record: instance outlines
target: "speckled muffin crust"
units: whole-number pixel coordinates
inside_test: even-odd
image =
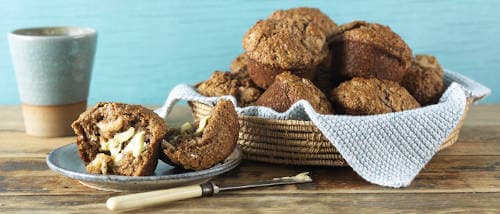
[[[354,77],[373,77],[400,82],[411,64],[411,60],[412,54],[411,50],[398,34],[394,33],[389,27],[383,25],[361,21],[356,21],[339,26],[336,31],[328,38],[330,47],[333,53],[333,68],[335,72],[341,79],[348,80]]]
[[[337,26],[337,24],[329,17],[318,9],[316,8],[300,7],[298,8],[293,8],[286,10],[278,10],[272,13],[267,19],[277,19],[275,20],[284,19],[302,19],[308,22],[316,23],[327,37],[332,34]]]
[[[402,111],[420,107],[420,105],[407,90],[395,82],[387,80],[381,80],[374,78],[360,78],[356,77],[349,81],[341,83],[340,85],[331,92],[331,100],[333,101],[337,111],[341,113],[353,115],[368,115]]]
[[[293,8],[286,10],[278,10],[272,13],[268,18],[271,19],[300,19],[317,24],[325,35],[328,37],[334,33],[338,25],[329,17],[318,9],[316,8],[302,7],[297,8]],[[334,81],[332,72],[331,57],[331,53],[329,53],[324,62],[322,62],[313,81],[316,86],[325,93],[329,93],[329,92],[333,87],[336,83]]]
[[[88,172],[99,174],[113,174],[131,176],[140,176],[151,175],[156,168],[160,146],[160,141],[166,136],[167,126],[165,121],[152,111],[139,105],[131,105],[120,103],[113,103],[101,102],[92,108],[82,113],[72,126],[77,137],[77,143],[79,155],[85,164]]]
[[[310,80],[296,76],[287,71],[277,75],[275,81],[262,95],[256,102],[256,105],[269,107],[279,112],[284,112],[290,108],[294,103],[300,100],[307,100],[316,111],[321,114],[333,114],[333,110],[327,98]]]
[[[209,168],[221,162],[230,155],[236,146],[239,132],[239,124],[237,114],[231,101],[225,100],[220,100],[212,110],[209,117],[204,122],[200,121],[196,122],[192,127],[177,129],[171,129],[165,141],[162,142],[163,155],[160,156],[163,161],[177,165],[185,169],[200,170]],[[201,125],[202,131],[199,131]]]
[[[232,77],[231,73],[227,72],[219,71],[215,71],[209,79],[197,85],[197,91],[206,96],[218,96],[229,95],[236,96],[238,89],[238,81]]]
[[[229,72],[215,71],[208,80],[201,83],[196,86],[198,92],[206,96],[219,96],[230,95],[235,96],[237,100],[240,107],[244,107],[253,104],[258,98],[261,94],[262,90],[255,85],[252,80],[248,77],[248,73],[243,68],[234,72]]]
[[[239,75],[241,75],[242,78],[249,78],[247,66],[248,63],[247,58],[245,53],[242,53],[236,57],[231,63],[230,68],[231,73]]]
[[[444,85],[443,80],[444,72],[442,68],[435,57],[430,55],[416,55],[412,61],[412,65],[403,79],[402,84],[415,98],[422,105],[427,105],[437,103],[442,94],[444,89]]]
[[[230,68],[233,78],[238,81],[238,90],[237,94],[238,106],[243,107],[251,105],[255,103],[255,102],[260,96],[263,92],[263,90],[257,86],[254,82],[250,77],[248,72],[247,65],[248,63],[246,55],[243,53],[236,58],[232,61]]]
[[[290,71],[296,75],[313,80],[319,64],[324,61],[328,54],[328,50],[325,35],[317,24],[308,22],[302,19],[281,19],[277,20],[269,19],[258,21],[252,28],[248,30],[243,39],[243,46],[246,52],[248,59],[248,71],[253,81],[262,88],[266,88],[273,82],[276,75],[284,71]]]
[[[318,66],[318,71],[315,78],[313,82],[323,93],[327,94],[331,93],[329,92],[340,83],[340,79],[334,75],[334,73],[332,67],[332,55],[330,52],[327,58],[327,59]]]

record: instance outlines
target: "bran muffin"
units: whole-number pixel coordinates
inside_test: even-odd
[[[248,106],[254,104],[255,102],[260,96],[264,91],[256,85],[250,77],[248,73],[247,64],[247,60],[246,55],[243,53],[236,58],[232,62],[230,67],[232,76],[238,81],[238,90],[237,94],[238,106],[243,107]]]
[[[209,117],[204,118],[193,125],[188,123],[184,125],[179,129],[170,129],[167,138],[161,143],[163,152],[160,158],[167,163],[172,163],[185,169],[200,170],[209,168],[222,161],[230,155],[236,146],[239,130],[239,124],[237,114],[231,101],[221,99],[212,110]]]
[[[340,80],[334,74],[332,67],[332,56],[330,51],[327,60],[326,60],[321,64],[320,65],[317,73],[315,78],[312,82],[325,94],[329,94],[330,91],[340,83]]]
[[[317,24],[325,35],[327,38],[334,33],[338,25],[329,17],[318,9],[316,8],[300,7],[298,8],[293,8],[286,10],[278,10],[272,13],[267,19],[300,19]],[[331,52],[320,65],[315,78],[313,81],[316,86],[325,93],[329,93],[336,83],[334,82],[334,78],[332,75]]]
[[[237,72],[229,72],[215,71],[208,80],[202,82],[196,86],[197,91],[203,95],[208,96],[221,96],[230,95],[236,97],[238,102],[238,106],[243,107],[253,104],[258,98],[261,94],[262,90],[255,85],[248,75],[245,70],[240,70]]]
[[[350,23],[339,26],[336,31],[328,39],[331,50],[333,53],[333,69],[336,75],[344,80],[348,80],[354,77],[375,77],[379,79],[385,79],[400,82],[411,64],[411,58],[412,54],[411,50],[398,34],[394,33],[389,27],[374,23],[369,23],[362,21],[355,21]]]
[[[242,53],[236,57],[231,63],[230,68],[231,73],[236,74],[241,76],[241,78],[249,78],[247,66],[247,58],[245,53]]]
[[[331,100],[333,101],[337,111],[341,113],[353,115],[368,115],[402,111],[420,107],[420,105],[407,90],[395,82],[387,80],[381,80],[374,78],[364,78],[356,77],[351,80],[342,83],[331,92]]]
[[[256,105],[269,107],[279,112],[284,112],[290,108],[294,103],[300,100],[307,100],[316,111],[321,114],[333,114],[333,110],[327,98],[310,80],[296,76],[288,72],[284,72],[276,76],[275,82],[264,92],[256,102]]]
[[[160,141],[166,136],[167,126],[165,121],[152,111],[141,106],[137,105],[130,105],[119,103],[111,103],[101,102],[94,107],[82,113],[72,126],[77,137],[78,152],[85,165],[88,172],[96,174],[111,174],[131,176],[143,176],[152,174],[156,167],[160,148]]]
[[[412,65],[403,79],[401,84],[410,92],[421,105],[426,105],[436,103],[439,99],[442,94],[444,89],[444,85],[443,80],[444,72],[442,68],[435,57],[430,55],[416,55],[412,61]]]
[[[337,24],[325,14],[316,8],[300,7],[298,8],[293,8],[286,10],[278,10],[272,13],[267,19],[277,19],[275,20],[284,19],[303,19],[308,22],[316,23],[326,36],[328,36],[332,34],[337,26]]]
[[[325,35],[317,24],[308,22],[303,19],[294,19],[286,18],[277,20],[271,19],[258,21],[252,28],[247,31],[243,39],[243,47],[246,51],[248,72],[253,81],[260,87],[265,89],[272,84],[276,75],[285,71],[289,71],[298,76],[313,80],[320,64],[324,61],[328,54],[328,50]]]
[[[238,89],[238,81],[232,77],[231,73],[219,71],[215,71],[209,79],[197,85],[197,91],[206,96],[218,96],[229,95],[236,96]]]

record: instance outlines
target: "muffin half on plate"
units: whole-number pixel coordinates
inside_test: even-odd
[[[77,137],[78,152],[85,165],[87,172],[97,174],[112,174],[130,176],[140,176],[151,175],[155,169],[158,162],[159,146],[161,140],[165,137],[167,128],[166,122],[152,111],[144,107],[137,105],[131,105],[119,103],[111,103],[101,102],[94,107],[81,114],[79,117],[72,125]]]
[[[200,170],[209,168],[221,162],[231,154],[235,148],[237,143],[239,128],[239,124],[236,111],[231,101],[220,99],[212,110],[209,117],[202,118],[201,120],[194,123],[186,123],[179,128],[174,128],[169,130],[166,138],[161,145],[163,152],[160,158],[165,162],[179,166],[185,169]]]

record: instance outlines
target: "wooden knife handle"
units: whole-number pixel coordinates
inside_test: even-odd
[[[112,197],[108,199],[106,203],[106,207],[111,210],[124,210],[142,208],[144,207],[158,205],[163,203],[193,198],[204,196],[209,196],[214,194],[214,189],[212,183],[205,183],[200,185],[194,185],[155,191],[132,194],[120,196]]]

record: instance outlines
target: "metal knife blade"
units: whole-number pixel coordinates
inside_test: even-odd
[[[244,189],[249,188],[262,187],[279,185],[292,184],[307,183],[312,181],[311,177],[309,176],[309,172],[304,172],[298,174],[294,176],[289,177],[275,178],[271,180],[267,180],[250,183],[246,184],[242,184],[231,186],[216,186],[214,189],[214,193],[217,193],[221,191],[226,191]]]

